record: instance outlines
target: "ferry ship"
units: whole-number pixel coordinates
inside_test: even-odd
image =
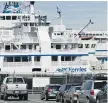
[[[75,73],[103,72],[103,73],[107,71],[108,51],[107,46],[108,36],[107,31],[86,31],[74,30],[66,27],[63,23],[55,25],[52,25],[50,21],[47,20],[47,15],[43,15],[35,14],[34,1],[30,1],[29,8],[29,13],[23,13],[20,6],[18,2],[6,2],[2,13],[0,13],[0,68],[1,72],[9,72],[11,75],[14,71],[16,74],[20,74],[41,73],[45,73],[49,74],[52,73],[56,74],[71,73]],[[62,18],[60,14],[61,13],[60,11],[56,12],[60,15],[60,20],[62,23]]]

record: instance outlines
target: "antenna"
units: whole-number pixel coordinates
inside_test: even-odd
[[[60,17],[60,24],[63,25],[62,17],[60,9],[59,10],[58,6],[56,6],[57,10],[57,12],[59,15],[58,20]]]

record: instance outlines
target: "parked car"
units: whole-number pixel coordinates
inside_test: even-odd
[[[20,100],[25,99],[23,100],[28,100],[28,94],[27,85],[22,77],[18,77],[14,76],[16,77],[6,77],[3,81],[2,86],[1,84],[1,89],[0,98],[6,100],[7,100],[9,96],[12,96],[16,98],[19,97]]]
[[[64,97],[64,93],[68,91],[71,87],[72,86],[77,86],[81,84],[77,83],[73,83],[71,84],[65,84],[61,86],[56,96],[56,102],[60,102],[59,101],[62,103],[64,102],[64,98],[62,97]]]
[[[76,103],[78,94],[81,89],[81,86],[73,86],[65,93],[64,94],[64,103],[69,103],[67,102],[72,103]]]
[[[61,86],[62,85],[56,84],[48,84],[50,85],[46,85],[44,88],[44,91],[43,89],[40,95],[41,100],[45,99],[47,101],[49,99],[55,99],[56,97],[57,92]]]
[[[78,96],[77,103],[81,103],[79,102],[84,103],[96,103],[96,99],[97,95],[100,90],[100,88],[102,88],[107,82],[107,78],[106,77],[104,78],[105,75],[97,75],[97,77],[95,76],[96,77],[92,79],[94,80],[88,80],[84,82],[81,88],[81,90],[78,94]],[[101,80],[102,79],[104,80]]]
[[[96,99],[96,103],[108,103],[107,101],[108,91],[108,84],[106,84],[97,95]]]

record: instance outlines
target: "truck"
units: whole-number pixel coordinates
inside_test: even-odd
[[[28,100],[28,88],[27,90],[28,86],[25,82],[24,78],[23,77],[19,77],[15,76],[17,77],[9,76],[11,77],[5,77],[2,84],[1,85],[0,92],[1,90],[0,95],[1,100],[6,100],[9,98],[7,97],[11,97],[18,98],[18,96],[20,100]]]

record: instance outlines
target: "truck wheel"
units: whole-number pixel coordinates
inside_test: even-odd
[[[23,95],[20,95],[19,98],[19,100],[22,100],[23,99]]]
[[[48,98],[46,94],[45,97],[45,101],[48,101]]]
[[[0,99],[3,100],[3,95],[2,96],[1,94]]]
[[[28,100],[28,94],[27,94],[25,95],[24,96],[24,100]]]
[[[56,95],[56,102],[59,102],[59,100]]]
[[[8,97],[5,93],[4,96],[4,101],[7,100]]]

